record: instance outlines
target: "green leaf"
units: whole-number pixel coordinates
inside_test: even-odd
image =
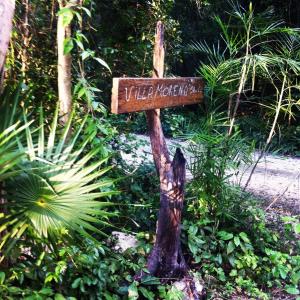
[[[56,295],[55,293],[54,300],[65,300],[66,299],[62,294],[58,293]]]
[[[62,20],[63,24],[64,27],[68,26],[71,22],[74,16],[74,14],[73,9],[65,7],[67,8],[62,8],[58,13],[59,16],[62,16],[63,22]]]
[[[148,275],[149,276],[145,276],[141,281],[141,284],[146,285],[159,285],[160,283],[159,279],[156,277]]]
[[[216,260],[220,266],[222,264],[223,258],[222,260],[222,256],[219,252],[216,256]]]
[[[64,55],[66,55],[70,53],[74,47],[74,43],[72,38],[66,38],[64,41]]]
[[[81,280],[81,278],[76,278],[78,279],[75,279],[71,286],[74,290],[75,289],[79,287]]]
[[[86,50],[81,53],[82,60],[84,60],[90,57],[94,57],[95,53],[96,52],[89,50],[91,49],[88,49]]]
[[[235,247],[234,243],[231,241],[230,240],[227,246],[227,255],[228,255],[234,251]]]
[[[128,288],[128,299],[131,300],[137,300],[139,297],[137,286],[137,282],[133,282]]]
[[[232,255],[228,257],[229,262],[232,267],[235,267],[236,263],[236,258]]]
[[[118,293],[124,296],[128,294],[128,286],[122,286],[118,288],[117,291]],[[100,276],[98,277],[101,277],[101,274],[99,274]]]
[[[238,236],[235,236],[234,239],[234,244],[238,247],[240,244],[240,240]]]
[[[39,257],[36,263],[37,266],[40,266],[45,256],[46,252],[44,251],[43,250]]]
[[[279,272],[282,279],[286,279],[288,272],[288,270],[283,266],[279,266]]]
[[[286,292],[293,295],[299,295],[299,289],[295,287],[291,286],[290,286],[286,288]]]
[[[188,244],[189,248],[193,255],[196,255],[199,249],[199,247],[193,242],[195,241],[189,241]]]
[[[84,46],[82,42],[80,40],[76,39],[75,40],[75,41],[78,47],[82,50],[84,50]]]
[[[110,68],[106,62],[102,59],[97,57],[92,58],[101,64],[101,65],[108,69],[110,73],[112,73]]]
[[[91,17],[91,11],[85,7],[82,6],[81,9],[85,11],[88,16]]]
[[[249,243],[250,243],[250,241],[246,233],[244,232],[240,232],[239,235],[242,239],[244,242]]]
[[[79,23],[82,23],[82,16],[78,11],[74,11],[74,16],[75,14]]]
[[[160,298],[165,299],[166,299],[167,294],[166,289],[166,287],[162,285],[158,286],[157,289],[158,289]]]
[[[144,297],[149,300],[154,300],[155,298],[155,294],[151,291],[150,291],[147,289],[143,287],[140,287],[139,290]]]
[[[14,294],[20,294],[22,291],[22,289],[18,287],[13,286],[8,288],[9,293]]]
[[[225,231],[219,231],[218,234],[221,240],[229,240],[233,238],[233,234],[231,233],[229,233]]]
[[[6,277],[4,272],[0,272],[0,284],[3,285],[5,280],[5,276]]]
[[[294,229],[296,234],[300,234],[300,223],[296,224]]]
[[[296,272],[298,273],[293,273],[291,276],[291,280],[294,285],[297,285],[299,283],[300,279],[300,271]]]
[[[46,288],[42,288],[39,292],[39,294],[46,295],[44,296],[49,296],[53,295],[53,290],[51,288],[45,287]]]
[[[295,220],[295,217],[288,216],[285,216],[281,217],[282,221],[286,223],[290,223],[295,222],[296,218]]]

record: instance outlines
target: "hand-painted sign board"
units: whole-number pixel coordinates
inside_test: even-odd
[[[185,77],[181,78],[113,78],[112,98],[111,111],[116,114],[141,111],[185,105],[196,104],[203,100],[203,92],[204,84],[202,78],[192,77]]]

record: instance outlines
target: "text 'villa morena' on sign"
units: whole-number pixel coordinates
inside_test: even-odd
[[[185,105],[196,104],[203,100],[203,88],[204,86],[202,78],[192,77],[185,77],[181,78],[162,78],[158,79],[150,78],[113,78],[112,99],[112,113],[116,114],[140,111]]]

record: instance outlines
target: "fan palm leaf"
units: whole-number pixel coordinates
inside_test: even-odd
[[[16,88],[12,85],[8,85],[5,87],[0,99],[0,144],[0,182],[12,176],[17,174],[17,172],[14,168],[24,154],[18,147],[17,142],[17,138],[20,139],[23,134],[26,127],[30,125],[31,121],[24,125],[22,125],[18,118],[20,110],[18,106],[20,98],[22,86],[19,83]]]
[[[26,143],[19,142],[20,149],[25,150],[27,155],[19,166],[23,172],[7,183],[7,200],[6,209],[7,213],[0,216],[0,233],[5,230],[7,231],[0,245],[0,249],[4,247],[4,253],[8,252],[13,245],[22,237],[28,228],[32,229],[41,237],[57,236],[62,229],[66,229],[70,232],[76,231],[83,235],[91,237],[90,232],[104,233],[96,225],[107,226],[110,214],[105,208],[113,204],[108,201],[99,201],[99,199],[109,197],[117,192],[109,188],[115,182],[110,179],[102,179],[103,175],[110,170],[112,166],[103,166],[107,163],[108,157],[95,162],[95,157],[100,156],[100,147],[87,151],[87,144],[94,137],[94,133],[80,136],[86,123],[86,119],[80,124],[79,128],[70,134],[72,117],[61,133],[59,135],[58,116],[58,110],[56,110],[48,133],[46,129],[42,109],[40,116],[40,123],[38,129],[29,126],[25,128],[26,134]],[[25,126],[29,123],[24,114]]]

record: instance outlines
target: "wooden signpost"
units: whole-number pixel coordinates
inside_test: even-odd
[[[173,159],[171,161],[164,136],[160,116],[160,108],[170,107],[200,103],[203,99],[203,82],[201,78],[163,78],[164,68],[164,28],[162,22],[158,22],[156,28],[155,43],[153,61],[153,78],[114,78],[112,92],[112,113],[125,113],[139,111],[146,111],[146,116],[154,161],[160,181],[160,205],[156,233],[156,240],[147,262],[148,272],[152,275],[165,278],[173,278],[184,277],[189,291],[189,299],[205,299],[196,292],[192,279],[188,277],[188,269],[181,250],[180,238],[181,216],[184,198],[184,189],[186,177],[185,167],[186,161],[181,151],[178,147]],[[139,280],[142,276],[147,275],[142,272],[134,279]]]
[[[157,79],[149,78],[113,78],[112,101],[112,113],[116,114],[149,110],[153,109],[171,107],[183,105],[196,104],[200,102],[203,98],[203,79],[191,77],[189,78],[161,78]]]

